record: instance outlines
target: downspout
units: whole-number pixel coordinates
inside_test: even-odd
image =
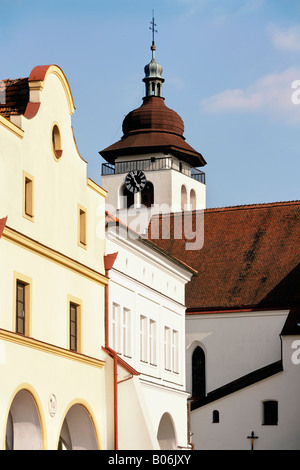
[[[112,268],[118,253],[104,255],[105,274],[108,280],[108,282],[105,287],[105,347],[109,349],[109,287],[109,272]],[[117,356],[116,351],[110,350],[113,356],[114,366],[113,383],[114,381],[114,432],[115,450],[118,450],[118,404],[117,381]]]

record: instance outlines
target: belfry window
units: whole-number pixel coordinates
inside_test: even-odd
[[[126,208],[128,209],[132,206],[134,205],[134,193],[133,193],[129,191],[128,190],[124,184],[123,190],[123,194],[122,195],[123,197],[123,201],[122,208]]]
[[[152,204],[154,204],[154,187],[152,183],[151,182],[147,182],[145,188],[142,190],[141,195],[141,203],[146,207],[151,207]]]

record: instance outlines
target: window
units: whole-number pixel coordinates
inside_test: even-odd
[[[147,357],[148,353],[147,346],[147,317],[146,317],[142,315],[140,317],[140,360],[143,362],[147,362]]]
[[[87,232],[86,227],[86,210],[82,206],[78,206],[78,244],[83,247],[86,248],[87,243],[86,232]]]
[[[149,335],[149,358],[150,364],[155,365],[157,364],[156,359],[156,323],[154,320],[150,320]]]
[[[17,296],[16,317],[16,332],[18,333],[25,334],[25,325],[26,301],[25,292],[26,286],[23,282],[17,281]]]
[[[27,218],[29,220],[33,221],[34,215],[34,186],[33,177],[27,173],[23,172],[23,217]]]
[[[131,310],[127,308],[123,308],[119,305],[113,302],[112,309],[111,334],[111,345],[114,350],[119,354],[121,354],[127,357],[131,357]]]
[[[190,207],[191,205],[190,209],[192,210],[195,210],[196,208],[196,194],[194,189],[193,188],[190,192]]]
[[[215,423],[219,423],[219,411],[217,410],[213,410],[213,415],[212,415],[213,417],[212,422]]]
[[[278,423],[278,402],[273,400],[271,400],[263,402],[263,425],[277,425]]]
[[[78,327],[78,320],[77,305],[70,303],[70,349],[74,351],[77,351],[77,347],[78,333],[77,329]]]
[[[185,210],[185,206],[187,205],[187,191],[185,186],[183,185],[182,184],[181,191],[181,209],[184,210]]]
[[[25,276],[15,273],[15,297],[16,303],[15,326],[15,332],[23,335],[30,336],[30,328],[31,306],[31,279]]]
[[[172,329],[168,327],[165,327],[164,332],[164,364],[165,370],[171,371],[175,373],[179,373],[178,354],[178,331]]]
[[[130,337],[131,339],[130,332],[131,317],[131,313],[130,309],[124,308],[123,311],[123,322],[122,326],[123,334],[122,343],[123,341],[122,350],[123,354],[127,357],[131,357],[131,344]]]
[[[76,299],[72,297],[69,297],[69,348],[71,351],[80,352],[81,350],[81,305],[80,300]]]
[[[52,148],[54,156],[57,161],[61,158],[62,154],[61,135],[57,124],[54,124],[52,130]]]
[[[120,207],[124,209],[125,208],[129,209],[130,207],[134,205],[134,193],[133,193],[129,191],[128,190],[124,184],[122,192],[122,200],[120,206]]]
[[[156,321],[145,316],[141,315],[140,318],[140,361],[156,366],[157,364],[157,334]]]
[[[205,397],[205,354],[202,348],[198,346],[194,351],[192,357],[192,397]]]
[[[178,331],[173,330],[172,333],[172,366],[173,372],[177,373],[179,372],[178,363]]]
[[[148,181],[146,184],[145,188],[142,190],[141,195],[141,203],[146,207],[151,207],[154,203],[154,187],[152,183]]]
[[[111,327],[112,325],[111,332],[111,345],[113,349],[117,352],[118,352],[118,339],[117,334],[118,330],[119,318],[119,312],[120,306],[117,304],[113,303],[112,310],[112,318]]]

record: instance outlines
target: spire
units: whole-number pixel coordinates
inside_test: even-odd
[[[151,47],[152,55],[152,60],[155,60],[155,52],[156,48],[155,43],[155,32],[157,33],[158,31],[154,28],[157,26],[154,19],[154,9],[153,12],[153,17],[151,23],[150,21],[151,26],[152,27],[148,28],[152,30],[152,43]]]
[[[152,30],[152,43],[151,47],[152,55],[152,59],[150,63],[146,65],[144,69],[145,73],[145,76],[143,80],[145,84],[146,93],[145,97],[153,96],[162,97],[162,83],[165,81],[162,77],[162,73],[163,69],[161,65],[156,62],[155,57],[156,46],[155,43],[155,35],[158,31],[154,28],[158,25],[156,25],[154,17],[154,11],[153,13],[153,17],[150,23],[151,25],[150,29]]]

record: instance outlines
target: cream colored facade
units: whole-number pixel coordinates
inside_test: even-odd
[[[112,374],[108,369],[107,356],[102,349],[105,337],[104,324],[106,278],[104,268],[105,235],[104,230],[104,212],[106,192],[86,177],[86,163],[79,154],[74,139],[71,123],[74,106],[72,94],[65,76],[59,66],[36,67],[29,76],[30,102],[24,115],[12,116],[10,121],[0,115],[0,217],[9,216],[0,242],[0,275],[1,297],[0,322],[0,361],[1,377],[0,398],[0,448],[27,449],[56,449],[60,446],[75,449],[114,449]],[[72,346],[70,312],[72,306],[76,312],[76,347]],[[21,316],[25,317],[25,331],[18,332],[16,316],[18,302]]]

